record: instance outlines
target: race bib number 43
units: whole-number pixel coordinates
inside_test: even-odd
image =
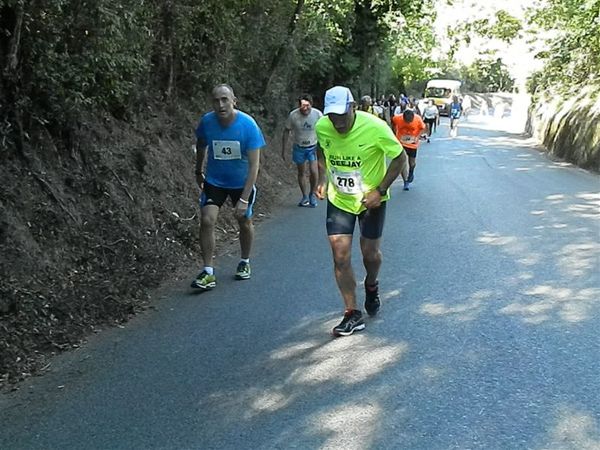
[[[332,178],[332,182],[338,192],[348,194],[360,194],[363,192],[362,187],[362,179],[361,175],[359,171],[353,171],[347,172],[332,170],[331,173]]]
[[[241,159],[241,147],[239,141],[231,141],[213,140],[213,149],[214,159],[221,160],[232,160]]]

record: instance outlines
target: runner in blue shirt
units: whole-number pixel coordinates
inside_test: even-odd
[[[204,268],[190,285],[194,288],[206,290],[216,287],[216,278],[213,265],[215,242],[214,228],[221,207],[229,196],[235,209],[234,214],[239,224],[240,232],[241,259],[236,272],[236,279],[249,279],[251,275],[249,258],[254,234],[252,219],[253,208],[256,197],[255,183],[258,176],[260,148],[266,144],[263,135],[254,119],[249,115],[236,109],[236,100],[232,87],[221,83],[212,90],[213,111],[205,114],[201,119],[196,130],[196,180],[200,189],[201,225],[200,235]]]
[[[455,137],[457,134],[458,122],[460,117],[462,113],[462,105],[459,101],[458,96],[453,96],[453,100],[450,106],[450,111],[449,115],[450,119],[450,135]]]

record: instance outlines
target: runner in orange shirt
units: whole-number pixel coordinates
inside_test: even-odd
[[[409,191],[409,184],[414,180],[414,170],[416,166],[416,161],[417,151],[420,141],[421,136],[426,128],[422,118],[414,113],[414,111],[407,109],[401,115],[397,115],[392,118],[392,125],[396,136],[405,150],[409,158],[409,173],[406,179],[402,173],[404,181],[404,190]]]

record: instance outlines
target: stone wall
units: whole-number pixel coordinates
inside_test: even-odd
[[[553,98],[547,97],[538,102],[530,105],[526,131],[541,143],[551,156],[570,162],[580,167],[598,172],[600,171],[600,88],[588,86],[571,98],[558,97]]]

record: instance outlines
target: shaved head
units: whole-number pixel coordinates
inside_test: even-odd
[[[225,83],[222,83],[215,86],[212,91],[213,96],[217,91],[221,92],[226,91],[230,94],[232,98],[235,98],[234,90],[233,89],[230,85]]]
[[[213,108],[217,116],[220,123],[225,125],[231,123],[235,117],[235,113],[236,99],[232,87],[227,84],[219,84],[213,88],[212,94]]]

